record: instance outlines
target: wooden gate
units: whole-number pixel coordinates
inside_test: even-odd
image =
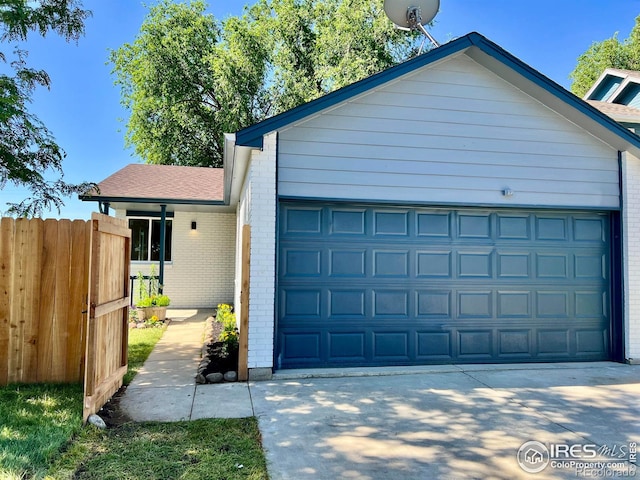
[[[125,220],[94,213],[92,217],[88,296],[89,304],[87,322],[83,416],[84,420],[90,415],[100,409],[109,398],[121,387],[123,377],[127,370],[129,275],[130,251],[131,246],[130,231]]]

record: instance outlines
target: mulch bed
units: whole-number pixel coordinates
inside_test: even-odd
[[[224,343],[217,340],[222,330],[222,325],[218,322],[214,321],[209,323],[206,328],[210,328],[210,332],[207,332],[206,338],[210,339],[206,346],[206,350],[202,353],[209,359],[209,364],[203,373],[204,377],[210,373],[219,372],[224,374],[229,371],[237,371],[238,361],[238,349],[231,351],[227,351]]]

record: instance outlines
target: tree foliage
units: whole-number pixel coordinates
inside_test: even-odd
[[[613,37],[599,42],[595,42],[578,59],[576,68],[571,72],[570,77],[573,81],[571,88],[572,92],[581,97],[585,95],[606,68],[613,68],[633,70],[640,70],[640,15],[635,19],[635,24],[628,38],[623,41],[618,40],[617,32]]]
[[[382,0],[260,0],[238,17],[230,17],[221,22],[206,12],[207,5],[201,0],[178,4],[163,0],[151,8],[136,39],[111,53],[114,75],[121,90],[122,102],[132,112],[127,125],[127,141],[144,160],[150,163],[210,166],[221,166],[223,150],[223,132],[233,132],[265,118],[289,109],[377,72],[406,59],[416,51],[416,36],[396,30],[382,12]]]
[[[51,132],[28,108],[35,90],[39,86],[50,88],[50,79],[45,71],[31,68],[26,64],[27,52],[16,47],[9,60],[5,51],[0,51],[0,61],[9,65],[8,73],[0,73],[0,190],[8,183],[28,187],[32,196],[17,204],[10,204],[9,213],[25,216],[36,216],[53,207],[59,209],[63,204],[61,197],[86,191],[90,184],[72,185],[63,180],[62,162],[66,153],[56,142]],[[26,41],[31,32],[45,37],[50,31],[60,35],[68,41],[76,41],[84,32],[84,22],[90,13],[82,9],[79,0],[0,0],[0,40],[4,43]],[[52,173],[60,178],[52,180],[46,178]]]

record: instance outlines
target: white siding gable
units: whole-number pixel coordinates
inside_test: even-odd
[[[442,204],[544,206],[595,208],[615,208],[619,207],[617,151],[500,78],[465,55],[461,54],[419,70],[280,131],[278,150],[278,194],[283,197]],[[515,193],[510,198],[501,194],[507,187]]]

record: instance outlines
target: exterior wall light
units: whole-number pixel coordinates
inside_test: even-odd
[[[191,230],[195,230],[197,229],[197,225],[196,221],[192,221],[191,224]]]

